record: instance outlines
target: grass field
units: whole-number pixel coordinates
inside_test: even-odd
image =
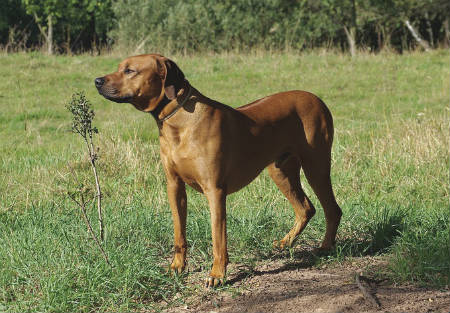
[[[165,188],[165,181],[159,158],[158,133],[155,123],[149,115],[138,112],[131,105],[108,102],[97,94],[93,82],[95,77],[114,71],[121,57],[108,56],[48,56],[23,54],[0,55],[0,264],[0,311],[22,312],[33,311],[130,311],[154,308],[155,301],[189,293],[181,277],[172,278],[166,272],[172,250],[172,226]],[[333,152],[332,178],[337,199],[344,213],[338,236],[338,244],[332,255],[317,257],[316,262],[337,262],[353,256],[384,254],[389,261],[389,279],[443,287],[449,284],[450,253],[449,232],[449,52],[442,50],[427,53],[360,55],[352,59],[343,55],[319,52],[299,55],[259,53],[173,57],[191,83],[207,96],[233,106],[238,106],[278,91],[301,89],[315,93],[327,103],[334,117],[335,137]],[[272,240],[281,238],[293,223],[293,210],[265,172],[250,185],[228,199],[229,250],[231,262],[249,264],[273,257]],[[80,139],[70,132],[71,117],[65,106],[75,91],[85,91],[96,112],[94,123],[100,130],[97,142],[100,148],[99,172],[104,194],[104,215],[106,226],[105,248],[114,267],[108,266],[91,240],[77,208],[67,195],[76,185],[72,172],[81,181],[91,180],[88,160]],[[207,204],[203,196],[188,188],[188,223],[189,267],[208,273],[211,261],[211,237]],[[298,241],[298,245],[318,245],[323,237],[325,226],[323,212],[314,194],[304,180],[306,192],[316,206],[317,213]],[[96,210],[92,209],[91,216],[95,220]]]

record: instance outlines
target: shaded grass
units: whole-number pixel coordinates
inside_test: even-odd
[[[158,132],[149,115],[138,112],[130,106],[108,102],[97,95],[92,81],[95,77],[115,70],[120,58],[112,56],[48,57],[34,53],[0,56],[0,66],[4,79],[0,83],[0,308],[4,307],[11,311],[119,311],[157,309],[155,303],[161,299],[172,299],[176,293],[190,293],[182,278],[169,277],[166,272],[172,249],[172,226],[165,188],[165,180],[159,159]],[[333,153],[332,178],[337,198],[344,212],[336,249],[331,255],[319,257],[315,262],[332,262],[359,255],[388,254],[393,279],[440,286],[448,285],[450,263],[448,184],[449,180],[448,157],[449,83],[448,54],[444,51],[435,51],[429,54],[383,55],[361,55],[354,59],[338,54],[278,54],[260,53],[181,57],[173,57],[192,84],[207,96],[234,106],[244,104],[271,93],[293,89],[302,89],[316,93],[327,103],[333,114],[336,131]],[[248,264],[273,257],[272,240],[281,238],[292,226],[294,212],[265,172],[250,185],[227,199],[230,261]],[[90,168],[79,139],[70,132],[70,115],[63,107],[74,91],[85,90],[96,111],[95,125],[100,129],[99,171],[105,198],[106,250],[114,266],[111,270],[92,244],[76,207],[67,199],[67,192],[73,188],[72,168],[80,181],[90,182]],[[188,188],[188,224],[189,268],[208,272],[211,262],[211,233],[206,199]],[[303,187],[318,210],[316,215],[298,241],[299,245],[317,246],[323,237],[325,229],[323,210],[302,175]]]

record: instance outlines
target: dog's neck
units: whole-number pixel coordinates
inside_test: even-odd
[[[177,113],[178,110],[181,109],[190,97],[192,93],[192,87],[186,79],[183,83],[183,87],[178,91],[176,98],[171,100],[164,95],[163,99],[160,102],[154,110],[150,112],[157,122],[158,124],[162,124],[162,123],[170,118]]]

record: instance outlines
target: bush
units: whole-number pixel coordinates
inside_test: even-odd
[[[435,1],[422,5],[391,0],[388,11],[385,1],[376,1],[369,3],[362,1],[337,1],[331,0],[318,2],[307,0],[292,1],[286,0],[230,0],[217,2],[205,0],[176,0],[162,1],[128,0],[114,3],[113,8],[117,21],[117,26],[110,34],[121,51],[125,48],[127,52],[148,51],[179,52],[244,50],[253,48],[274,49],[279,50],[287,47],[296,49],[337,46],[346,49],[347,43],[344,27],[355,28],[356,42],[362,47],[367,46],[371,49],[379,49],[385,45],[395,44],[397,49],[414,47],[415,41],[404,28],[404,19],[410,19],[418,28],[425,39],[430,40],[429,34],[434,33],[439,42],[444,40],[445,35],[441,30],[446,17],[440,13],[448,5]],[[353,2],[356,6],[354,17],[351,10]],[[403,12],[402,17],[397,14],[399,10]],[[430,22],[435,26],[429,29]]]

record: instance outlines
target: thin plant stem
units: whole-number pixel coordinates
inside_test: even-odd
[[[91,167],[94,175],[96,186],[97,209],[99,225],[100,239],[103,243],[104,239],[104,227],[102,213],[102,208],[101,204],[102,194],[96,167],[97,154],[95,152],[91,132],[89,135],[89,142],[85,137],[85,140],[89,153]]]
[[[93,134],[98,132],[97,128],[92,126],[92,122],[95,115],[91,107],[90,103],[86,98],[83,93],[77,93],[72,96],[72,100],[68,103],[67,108],[72,114],[72,131],[79,134],[84,139],[89,156],[91,167],[94,175],[96,187],[96,194],[92,201],[97,200],[97,206],[99,227],[100,241],[96,236],[86,214],[86,205],[82,186],[79,190],[81,199],[81,203],[76,200],[74,195],[69,195],[80,207],[83,213],[83,217],[94,240],[105,258],[106,262],[110,265],[108,258],[101,244],[104,240],[104,227],[102,213],[102,196],[98,174],[96,166],[97,155],[93,141]]]
[[[100,242],[94,232],[91,224],[89,220],[86,212],[86,208],[85,204],[86,204],[83,193],[82,189],[80,187],[79,192],[80,190],[80,195],[81,201],[77,201],[74,195],[69,195],[71,198],[80,208],[81,209],[83,218],[93,239],[101,252],[106,262],[109,266],[112,266],[107,255],[102,246]]]

